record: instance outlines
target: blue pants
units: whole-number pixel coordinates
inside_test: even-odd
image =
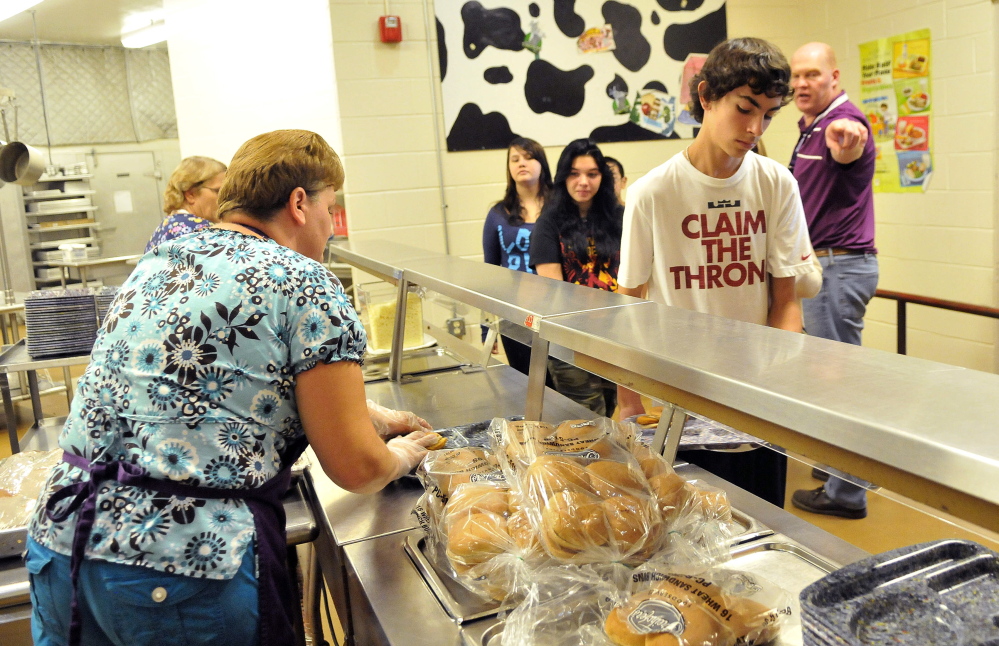
[[[873,254],[830,255],[818,258],[823,269],[822,288],[817,296],[802,301],[805,332],[813,336],[860,345],[866,309],[876,290],[879,273],[877,256]],[[825,485],[825,492],[830,499],[847,508],[858,509],[866,507],[866,489],[832,474]]]
[[[82,642],[84,646],[130,646],[174,644],[230,644],[237,646],[257,644],[258,609],[255,561],[252,548],[245,555],[240,569],[232,580],[211,580],[164,573],[144,567],[125,565],[97,560],[87,560],[82,564],[78,582],[78,597],[82,622]],[[69,632],[71,599],[70,558],[46,548],[29,538],[24,561],[29,572],[32,608],[32,636],[36,646],[61,646],[66,644]]]

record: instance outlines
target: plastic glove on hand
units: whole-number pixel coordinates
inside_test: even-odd
[[[370,419],[377,433],[382,437],[389,437],[410,432],[424,430],[432,430],[431,425],[423,419],[408,411],[398,411],[381,406],[371,400],[366,401]]]
[[[437,433],[423,431],[416,431],[404,436],[392,438],[386,445],[397,461],[397,470],[393,479],[399,478],[413,470],[422,460],[428,452],[428,447],[433,445],[439,441],[440,437]]]

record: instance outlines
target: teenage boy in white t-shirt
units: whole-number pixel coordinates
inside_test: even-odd
[[[618,292],[646,298],[661,303],[801,333],[801,308],[795,294],[795,276],[812,272],[812,251],[797,183],[787,168],[752,151],[778,111],[791,100],[790,69],[786,59],[776,47],[758,38],[737,38],[721,43],[712,50],[700,73],[691,80],[691,113],[702,125],[692,145],[632,184],[625,209]],[[619,387],[621,418],[644,412],[638,394]]]
[[[787,168],[751,152],[778,111],[791,99],[789,64],[777,48],[761,39],[745,38],[728,40],[713,49],[699,74],[691,80],[691,113],[703,124],[691,146],[636,182],[629,191],[624,220],[618,291],[665,304],[801,333],[801,309],[795,293],[795,276],[812,272],[812,251],[797,184]],[[682,457],[782,508],[785,501],[786,456],[767,447],[744,452],[684,451]],[[621,418],[643,412],[639,394],[619,387]]]

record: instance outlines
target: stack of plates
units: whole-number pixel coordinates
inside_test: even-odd
[[[999,605],[999,554],[971,541],[943,540],[898,549],[871,557],[834,572],[805,588],[800,595],[803,636],[805,646],[956,645],[961,644],[976,645],[999,644],[999,624],[995,618]]]
[[[26,342],[28,354],[34,359],[58,356],[86,354],[91,352],[97,333],[97,316],[93,289],[33,290],[24,301],[25,308]]]
[[[119,286],[105,286],[95,290],[95,298],[99,325],[102,325],[113,301],[119,290]]]

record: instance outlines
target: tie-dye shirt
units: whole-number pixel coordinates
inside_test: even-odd
[[[90,363],[81,379],[58,445],[65,451],[91,459],[126,460],[145,469],[151,477],[197,486],[237,489],[258,487],[287,465],[291,442],[304,434],[295,402],[295,376],[320,362],[361,361],[366,343],[364,331],[338,280],[322,265],[272,241],[227,230],[212,228],[157,246],[139,262],[112,305],[94,347]],[[87,557],[198,577],[230,579],[255,536],[252,514],[244,501],[177,497],[108,480],[99,489],[96,521],[86,550]],[[52,492],[84,478],[84,472],[63,462],[53,469],[30,526],[30,534],[39,544],[69,555],[77,513],[60,523],[50,521],[43,509]]]

